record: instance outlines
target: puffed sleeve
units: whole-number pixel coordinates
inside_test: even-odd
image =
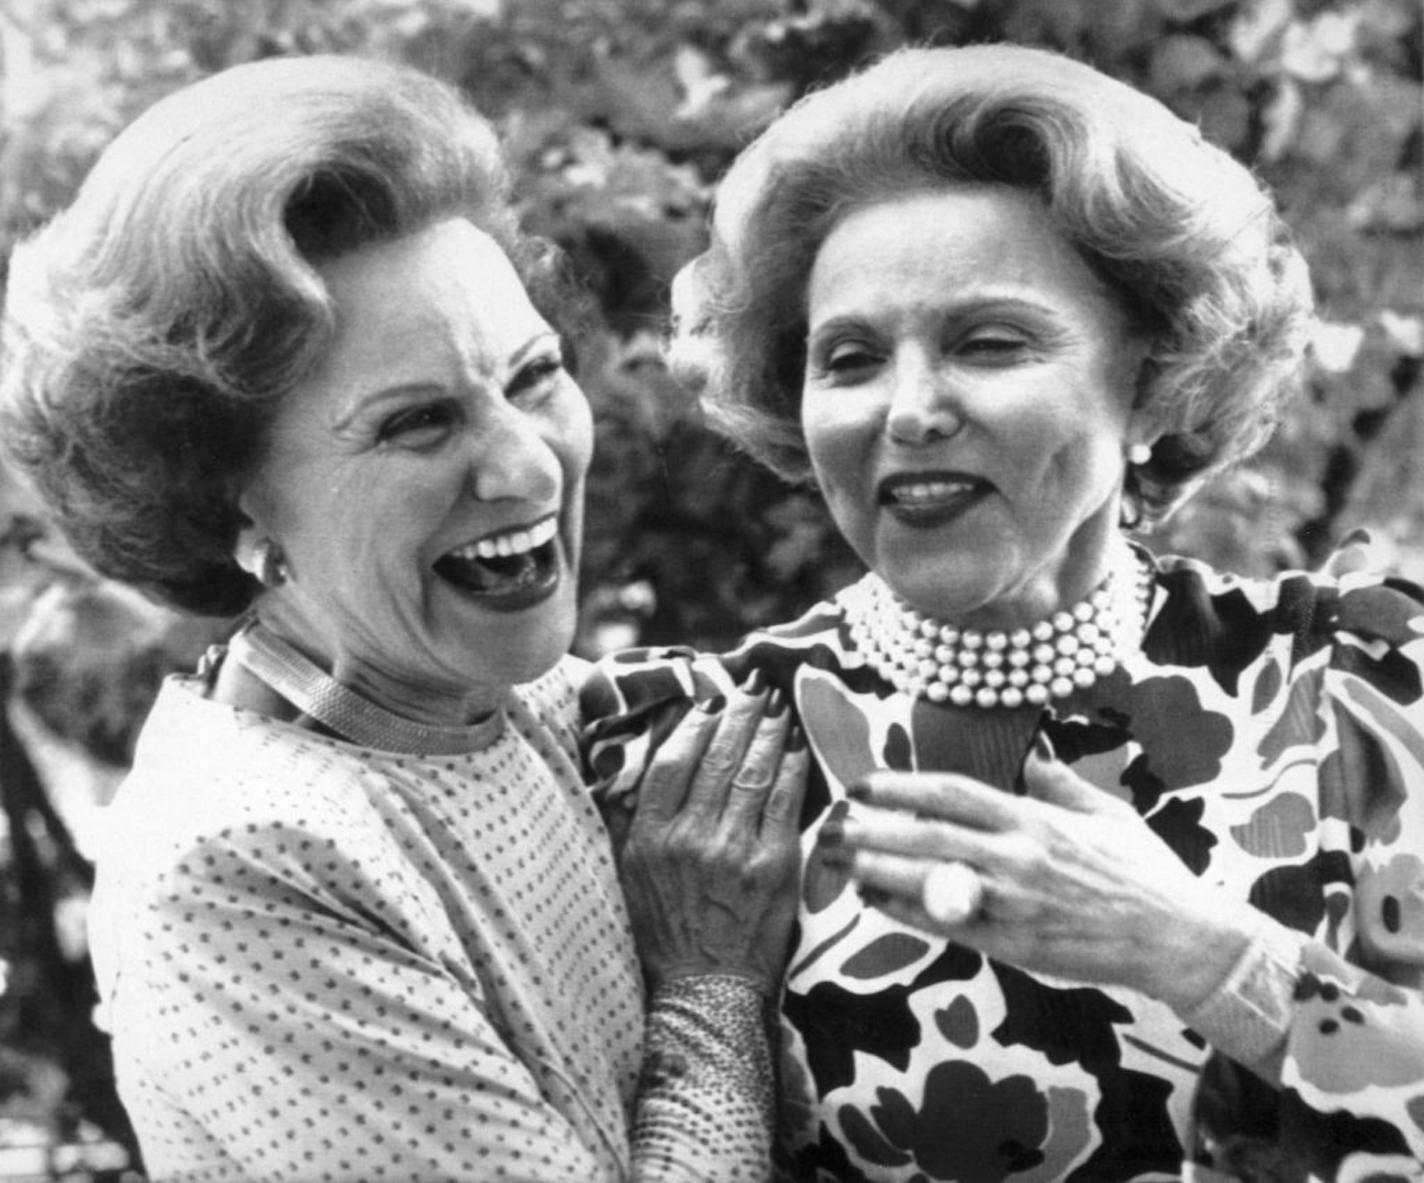
[[[1289,701],[1296,735],[1307,737],[1318,776],[1316,810],[1320,851],[1313,872],[1323,888],[1325,919],[1313,936],[1261,916],[1258,935],[1221,988],[1186,1020],[1219,1052],[1208,1063],[1198,1095],[1198,1160],[1239,1178],[1365,1179],[1417,1178],[1424,1167],[1424,589],[1347,568],[1337,581],[1297,582],[1293,599],[1311,610],[1300,613]],[[1251,902],[1263,906],[1269,885],[1259,884]]]

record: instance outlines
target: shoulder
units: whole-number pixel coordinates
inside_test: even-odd
[[[576,707],[579,691],[593,668],[591,662],[573,655],[566,655],[553,667],[537,679],[515,687],[515,693],[530,710],[541,717],[562,718]]]
[[[100,877],[134,891],[163,894],[179,881],[208,879],[219,868],[245,867],[250,874],[271,863],[276,874],[318,879],[313,851],[349,851],[353,859],[377,857],[387,830],[372,802],[385,778],[353,749],[249,712],[201,698],[189,679],[169,679],[140,738],[132,768],[113,801],[98,855]]]
[[[685,646],[653,646],[616,651],[596,661],[581,695],[585,720],[594,720],[618,713],[638,713],[675,699],[701,701],[739,686],[757,669],[774,685],[788,685],[793,667],[809,662],[820,665],[838,664],[845,653],[841,637],[842,609],[837,601],[821,601],[794,620],[753,630],[725,652],[712,653]]]
[[[514,697],[536,726],[552,735],[566,755],[576,759],[577,739],[580,724],[580,691],[588,679],[593,668],[590,662],[568,654],[550,670],[533,681],[514,688]],[[515,719],[522,713],[516,709]]]
[[[1238,658],[1246,651],[1263,647],[1274,638],[1290,637],[1292,665],[1319,659],[1323,652],[1348,662],[1351,651],[1363,648],[1381,654],[1390,651],[1417,666],[1424,661],[1424,588],[1353,560],[1341,561],[1343,551],[1331,557],[1318,571],[1287,571],[1266,579],[1240,577],[1176,555],[1157,559],[1160,596],[1149,639],[1158,649],[1175,650],[1174,657],[1200,656],[1209,664],[1214,654],[1232,651]]]

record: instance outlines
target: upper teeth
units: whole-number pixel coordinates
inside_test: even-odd
[[[901,500],[910,501],[932,500],[946,497],[972,488],[969,482],[946,480],[933,480],[899,485],[893,491],[895,497]]]
[[[467,559],[471,558],[486,559],[524,554],[550,541],[557,533],[557,520],[551,516],[530,527],[482,539],[452,552],[456,557]]]

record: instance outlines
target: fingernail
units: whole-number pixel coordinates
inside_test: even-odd
[[[786,711],[788,704],[785,696],[779,687],[773,687],[768,697],[764,712],[766,718],[775,718],[780,716]]]
[[[849,786],[846,791],[847,797],[851,800],[861,802],[869,801],[871,796],[871,791],[869,785],[862,781],[858,781]]]
[[[873,907],[880,907],[888,903],[891,898],[890,892],[862,883],[856,885],[857,894],[866,905]]]
[[[784,742],[784,752],[800,752],[805,750],[807,746],[807,739],[804,729],[800,724],[793,722],[790,727]]]
[[[742,691],[749,695],[756,695],[762,692],[766,684],[765,674],[760,668],[756,668],[741,686]]]
[[[720,695],[715,695],[697,704],[697,709],[702,712],[709,715],[718,713],[726,706],[726,700],[724,696]]]
[[[831,818],[824,823],[819,831],[817,841],[824,848],[838,847],[844,842],[844,822],[838,818]]]
[[[1040,761],[1051,762],[1057,759],[1055,748],[1046,733],[1041,728],[1034,737],[1033,748],[1034,753]]]

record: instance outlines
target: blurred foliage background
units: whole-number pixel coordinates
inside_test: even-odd
[[[704,430],[696,406],[667,379],[658,351],[670,276],[701,246],[712,187],[734,152],[792,99],[904,42],[953,44],[1006,39],[1064,50],[1154,94],[1257,170],[1275,189],[1313,267],[1322,312],[1308,387],[1275,440],[1257,460],[1208,487],[1146,542],[1250,573],[1318,563],[1350,528],[1371,528],[1384,560],[1402,574],[1424,579],[1424,150],[1421,10],[1416,0],[75,0],[0,0],[0,254],[64,203],[108,138],[161,93],[232,63],[277,54],[339,51],[401,58],[462,86],[503,129],[530,227],[561,242],[594,293],[602,315],[581,356],[580,378],[596,410],[599,451],[591,481],[579,649],[589,655],[638,641],[724,645],[751,626],[789,616],[857,573],[815,498],[757,470]],[[141,1167],[112,1087],[105,1040],[94,1029],[83,914],[100,811],[128,761],[135,732],[163,673],[191,663],[224,622],[180,620],[83,569],[15,483],[0,470],[0,1095],[0,1178],[122,1179]]]

